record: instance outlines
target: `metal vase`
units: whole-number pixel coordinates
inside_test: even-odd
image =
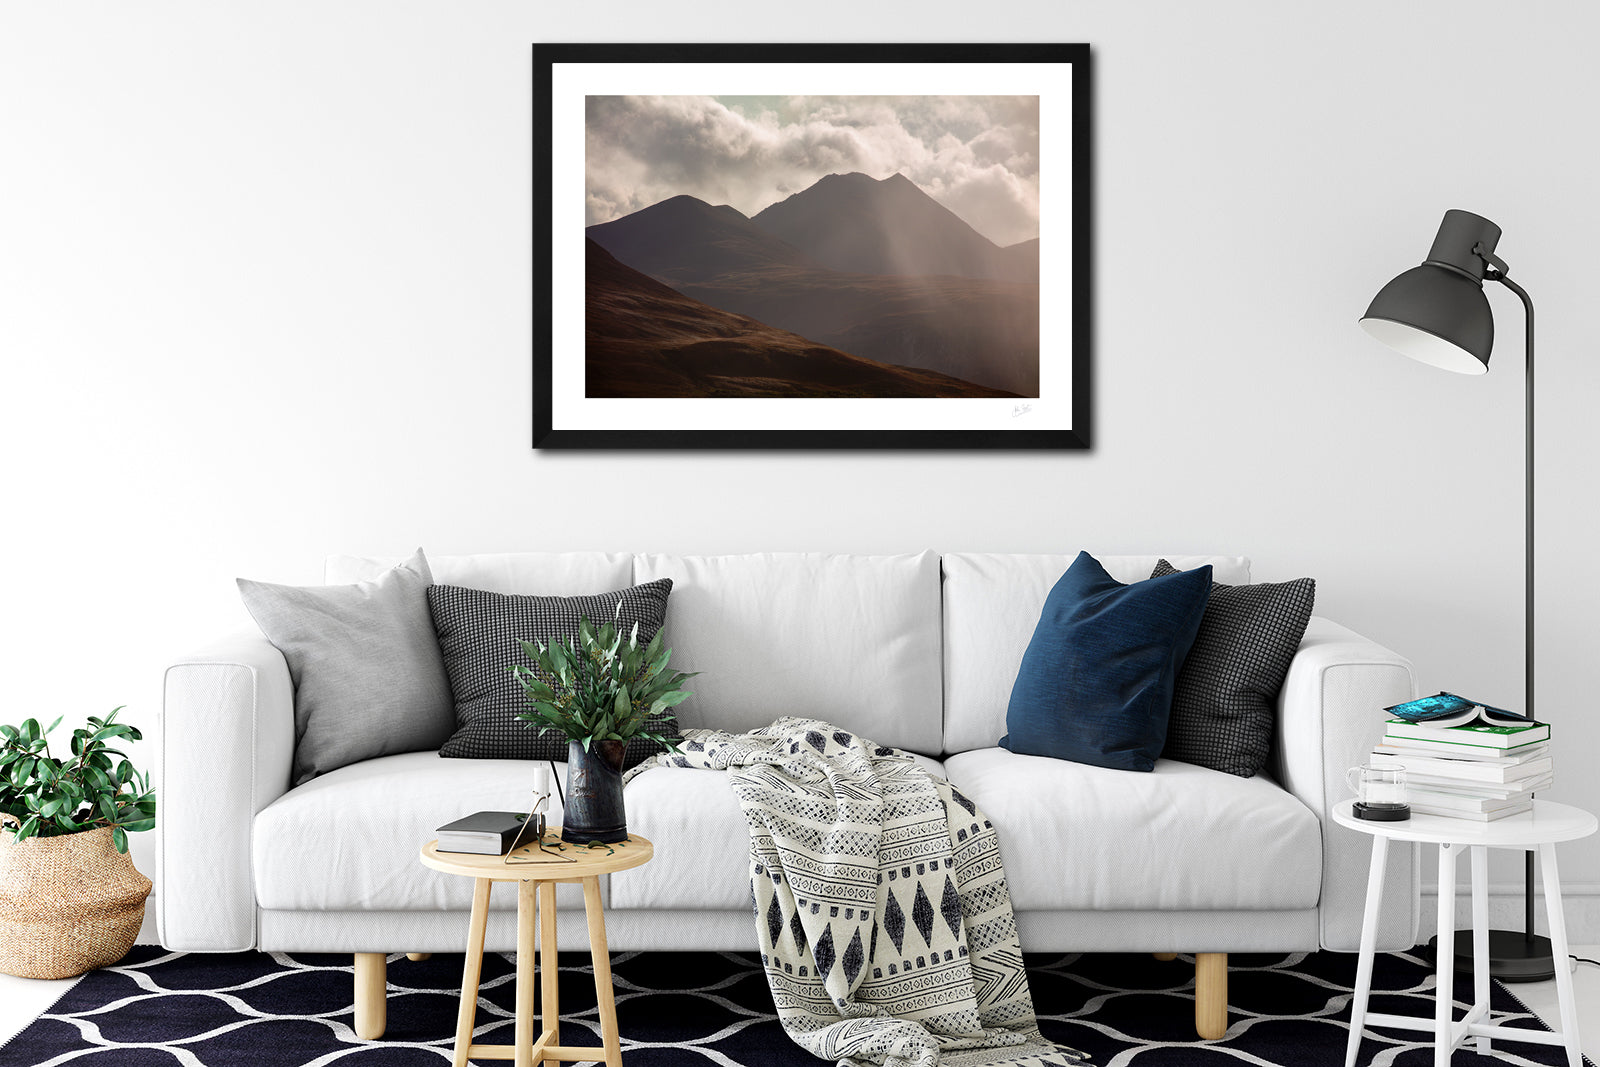
[[[569,744],[568,779],[561,837],[565,841],[580,844],[592,842],[615,843],[627,838],[622,776],[626,741],[593,741],[587,751],[580,742],[572,740]]]

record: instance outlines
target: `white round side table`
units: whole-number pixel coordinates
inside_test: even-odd
[[[1433,1031],[1436,1067],[1447,1067],[1454,1049],[1475,1037],[1479,1054],[1489,1053],[1491,1037],[1564,1046],[1570,1067],[1581,1067],[1582,1059],[1554,845],[1593,834],[1600,825],[1594,814],[1569,806],[1536,799],[1532,811],[1489,822],[1417,814],[1399,823],[1355,819],[1350,799],[1335,805],[1332,816],[1339,825],[1374,836],[1345,1067],[1354,1067],[1364,1025]],[[1511,1027],[1490,1023],[1487,855],[1491,847],[1538,852],[1552,944],[1561,1021],[1559,1034]],[[1368,1012],[1379,904],[1382,893],[1388,843],[1394,841],[1439,845],[1438,943],[1448,948],[1438,953],[1435,1016],[1432,1020]],[[1448,949],[1455,932],[1456,862],[1461,848],[1471,849],[1474,1003],[1461,1020],[1452,1018],[1454,957]]]

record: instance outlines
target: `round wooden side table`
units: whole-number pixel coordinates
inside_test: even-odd
[[[1409,820],[1390,822],[1355,819],[1351,799],[1335,804],[1332,813],[1337,824],[1374,837],[1345,1065],[1355,1066],[1364,1025],[1431,1031],[1434,1035],[1436,1067],[1448,1067],[1454,1049],[1475,1038],[1478,1054],[1490,1053],[1492,1039],[1561,1045],[1571,1067],[1581,1066],[1577,1015],[1554,845],[1595,834],[1600,823],[1592,813],[1562,804],[1535,799],[1531,811],[1488,822],[1413,813]],[[1509,1027],[1490,1022],[1487,854],[1490,847],[1537,852],[1540,861],[1562,1025],[1560,1033]],[[1390,841],[1436,844],[1439,849],[1438,902],[1437,978],[1434,1019],[1428,1020],[1367,1011],[1387,851]],[[1463,848],[1471,853],[1474,1004],[1461,1020],[1453,1017],[1454,938],[1457,858]]]
[[[465,1067],[471,1058],[513,1059],[517,1067],[529,1067],[547,1061],[594,1061],[600,1049],[559,1044],[559,1030],[555,887],[560,883],[582,884],[602,1037],[603,1058],[608,1067],[621,1067],[621,1053],[603,912],[598,877],[643,865],[653,857],[653,844],[638,834],[616,844],[591,849],[567,843],[558,851],[559,826],[545,833],[546,851],[537,843],[514,850],[509,856],[487,856],[437,851],[435,840],[421,848],[422,864],[445,873],[469,877],[475,881],[453,1061],[454,1067]],[[491,886],[496,882],[518,883],[515,1027],[513,1046],[473,1044],[473,1036]],[[536,1035],[534,1021],[535,938],[538,934],[538,968],[542,973],[542,1024]]]

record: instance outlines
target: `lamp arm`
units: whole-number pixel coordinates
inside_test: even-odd
[[[1535,718],[1535,645],[1534,641],[1535,597],[1535,441],[1534,426],[1535,398],[1535,317],[1533,304],[1526,290],[1508,277],[1504,263],[1497,261],[1486,273],[1486,279],[1497,281],[1519,296],[1525,311],[1525,633],[1525,714]]]
[[[1507,276],[1508,269],[1503,261],[1483,252],[1481,246],[1473,250],[1491,264],[1484,277],[1503,284],[1520,298],[1525,310],[1525,357],[1526,367],[1525,392],[1525,714],[1534,718],[1535,672],[1534,632],[1535,604],[1534,580],[1535,576],[1534,503],[1535,499],[1534,374],[1534,309],[1529,293]],[[1524,941],[1531,947],[1535,939],[1533,854],[1530,850],[1525,858]],[[1563,960],[1555,963],[1557,967],[1566,966]]]

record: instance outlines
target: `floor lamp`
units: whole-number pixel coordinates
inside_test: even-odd
[[[1468,374],[1487,373],[1493,342],[1493,318],[1482,284],[1486,279],[1501,283],[1517,295],[1524,306],[1526,328],[1525,441],[1525,715],[1535,717],[1534,570],[1534,310],[1528,293],[1508,277],[1508,266],[1493,253],[1502,231],[1495,223],[1467,211],[1448,210],[1424,263],[1395,277],[1378,292],[1360,322],[1369,334],[1401,353],[1437,368]],[[1493,930],[1490,937],[1491,975],[1505,981],[1542,981],[1555,976],[1549,939],[1534,934],[1534,854],[1528,852],[1525,869],[1525,928],[1523,932]],[[1470,931],[1456,932],[1456,970],[1470,972],[1472,956]]]

